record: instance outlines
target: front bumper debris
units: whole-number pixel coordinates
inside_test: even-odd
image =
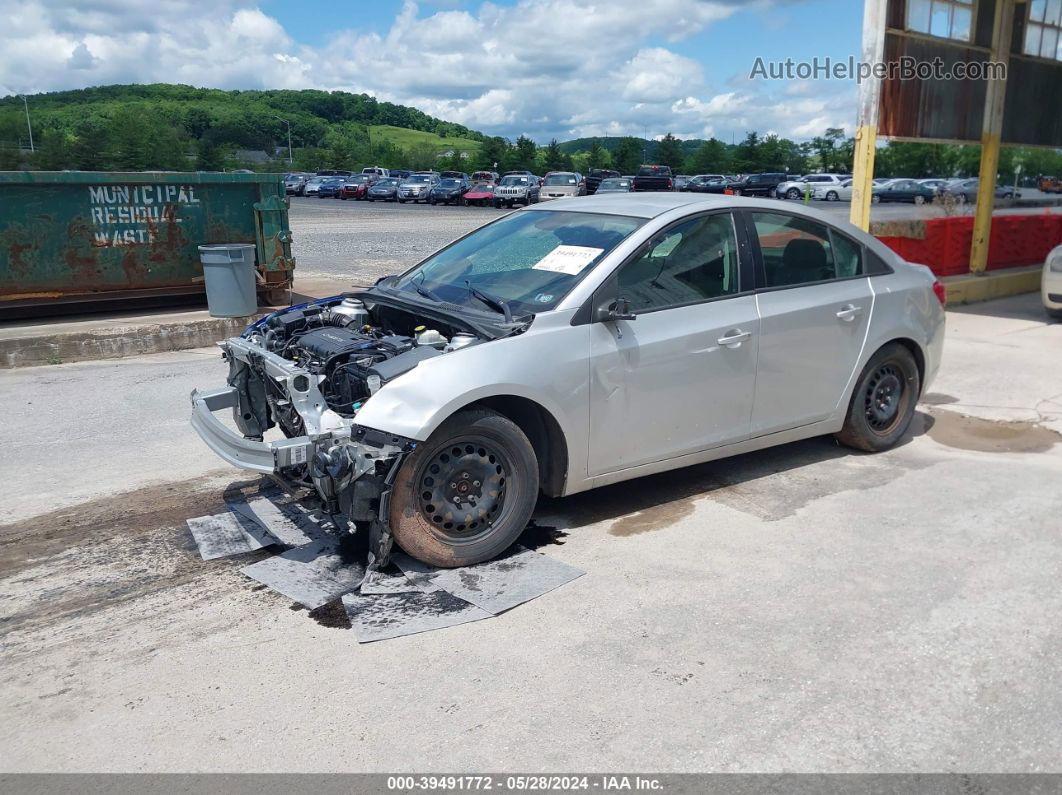
[[[267,474],[278,472],[283,469],[308,463],[314,452],[314,442],[306,436],[269,442],[248,439],[233,431],[213,414],[217,411],[235,408],[240,404],[236,387],[226,387],[209,391],[192,390],[191,398],[193,407],[191,424],[210,449],[221,458],[233,466]]]

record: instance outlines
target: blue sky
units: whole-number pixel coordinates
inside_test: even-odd
[[[490,133],[511,137],[526,133],[541,143],[589,135],[634,135],[739,138],[751,129],[805,140],[830,126],[853,128],[856,90],[855,83],[749,81],[748,76],[757,55],[773,60],[847,57],[859,53],[862,5],[858,0],[422,0],[362,0],[343,2],[324,0],[171,0],[150,6],[138,0],[6,0],[13,9],[8,26],[0,30],[0,94],[42,91],[118,82],[177,82],[225,88],[317,88],[367,92]]]

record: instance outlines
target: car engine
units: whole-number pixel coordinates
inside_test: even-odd
[[[479,341],[475,335],[451,329],[449,338],[438,330],[415,325],[416,319],[402,312],[369,306],[358,298],[347,296],[330,303],[321,302],[276,313],[245,333],[245,337],[270,353],[280,356],[317,378],[316,385],[330,410],[341,417],[352,418],[366,401],[387,382],[409,371],[425,360]],[[262,430],[276,422],[288,437],[305,434],[304,422],[293,406],[286,389],[263,371],[256,372],[258,378],[250,379],[242,373],[242,363],[233,359],[229,382],[235,387],[242,378],[262,387],[270,415],[255,424]]]

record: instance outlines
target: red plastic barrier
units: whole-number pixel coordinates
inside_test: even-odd
[[[1062,243],[1062,215],[1055,213],[1045,213],[1034,215],[1002,215],[993,217],[987,268],[992,269],[1042,264],[1051,249]],[[881,240],[905,260],[929,266],[937,276],[959,275],[969,272],[969,259],[973,233],[973,216],[956,216],[925,221],[925,235],[923,239],[895,236],[881,236]]]

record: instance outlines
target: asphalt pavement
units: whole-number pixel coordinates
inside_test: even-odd
[[[428,205],[291,197],[290,223],[293,234],[292,250],[297,262],[298,278],[349,275],[355,283],[369,285],[381,276],[401,271],[415,264],[451,241],[508,212],[488,207],[432,206]],[[888,203],[873,206],[872,222],[945,217],[945,210],[939,206]],[[846,221],[850,210],[849,202],[811,201],[812,206]],[[1043,208],[1008,208],[1002,200],[997,207],[998,212],[1016,213],[1045,212]],[[953,212],[971,214],[974,205],[968,205]],[[778,200],[782,206],[791,202]]]
[[[10,417],[0,430],[6,515],[0,528],[0,769],[7,771],[612,771],[1057,771],[1062,765],[1057,725],[1062,706],[1058,515],[1062,514],[1062,377],[1052,363],[1062,342],[1062,324],[1047,324],[1032,294],[951,311],[943,365],[904,444],[886,454],[864,455],[815,439],[539,504],[539,535],[555,541],[539,551],[588,571],[587,576],[492,620],[364,646],[327,611],[311,615],[237,572],[250,559],[200,561],[183,520],[219,509],[224,493],[255,486],[256,478],[226,467],[203,446],[187,424],[190,389],[223,383],[224,368],[215,351],[184,351],[121,360],[28,368],[0,373],[0,396]]]

